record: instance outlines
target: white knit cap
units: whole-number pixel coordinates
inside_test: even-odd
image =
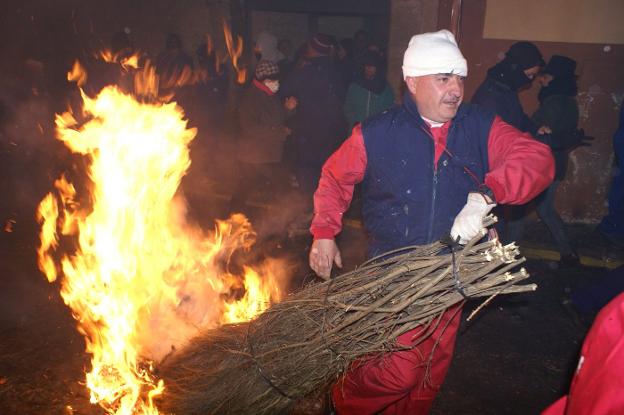
[[[437,32],[425,33],[412,36],[407,49],[404,54],[403,65],[403,71],[404,79],[409,76],[421,76],[442,73],[450,73],[462,76],[467,76],[467,63],[458,47],[453,34],[447,30],[441,30]]]

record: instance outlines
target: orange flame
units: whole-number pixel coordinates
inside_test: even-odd
[[[206,34],[206,52],[207,56],[213,55],[212,54],[214,49],[214,45],[212,37],[210,34]]]
[[[159,79],[156,73],[156,68],[148,61],[142,69],[135,72],[134,83],[134,92],[136,96],[145,97],[155,99],[159,97]],[[169,101],[170,97],[165,98],[161,101]]]
[[[55,191],[48,194],[39,205],[36,217],[41,225],[40,245],[37,251],[39,267],[51,283],[61,276],[61,295],[78,321],[78,328],[85,338],[92,365],[86,376],[92,402],[101,405],[108,414],[158,414],[153,398],[162,393],[166,385],[153,374],[153,364],[175,349],[181,348],[201,330],[252,318],[281,297],[280,282],[285,280],[285,268],[281,262],[270,260],[256,268],[244,266],[244,277],[228,273],[231,258],[238,249],[250,249],[255,240],[255,234],[248,219],[239,213],[217,223],[214,231],[206,232],[186,220],[186,202],[177,189],[190,164],[189,146],[196,133],[195,129],[187,129],[182,109],[174,103],[142,103],[113,86],[107,86],[93,99],[81,91],[87,121],[81,124],[68,112],[56,116],[57,137],[73,152],[85,156],[89,161],[86,173],[88,194],[86,198],[64,176],[55,181]],[[146,66],[141,72],[141,91],[152,91],[156,84],[153,71]],[[59,235],[74,240],[73,244],[59,244]],[[235,298],[242,284],[245,290],[243,298]]]
[[[224,20],[223,25],[224,34],[227,50],[232,62],[233,67],[237,73],[237,82],[242,85],[246,80],[246,68],[239,67],[239,60],[242,54],[243,50],[243,40],[241,36],[237,36],[236,46],[234,46],[234,43],[229,25]]]
[[[77,59],[74,63],[71,71],[67,73],[67,77],[68,81],[72,82],[76,82],[79,87],[83,86],[87,80],[87,73]]]
[[[123,69],[127,70],[130,68],[138,69],[139,65],[139,61],[141,57],[141,53],[137,51],[128,56],[124,54],[120,53],[114,53],[110,50],[104,49],[95,54],[95,57],[103,60],[108,63],[118,63]]]

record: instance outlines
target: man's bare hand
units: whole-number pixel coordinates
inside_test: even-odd
[[[317,275],[325,280],[328,280],[330,276],[333,263],[334,263],[340,268],[342,268],[342,262],[340,252],[334,239],[318,239],[313,242],[310,252],[309,259],[309,264],[312,269]]]

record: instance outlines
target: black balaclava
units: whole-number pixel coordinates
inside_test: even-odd
[[[528,85],[533,81],[523,71],[527,69],[536,66],[544,66],[544,61],[540,52],[536,46],[530,42],[517,42],[509,48],[504,59],[496,65],[488,70],[488,77],[496,80],[506,85],[515,92],[523,87]]]

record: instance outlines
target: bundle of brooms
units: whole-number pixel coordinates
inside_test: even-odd
[[[401,249],[369,261],[352,271],[325,282],[314,283],[274,305],[250,322],[225,326],[206,332],[166,360],[158,370],[165,382],[165,391],[159,404],[160,409],[177,414],[271,414],[287,412],[296,401],[336,380],[355,359],[379,357],[383,353],[402,348],[395,342],[398,336],[420,325],[425,325],[418,339],[424,339],[446,309],[469,298],[489,297],[475,312],[496,295],[536,290],[534,284],[517,286],[516,283],[528,277],[524,269],[512,272],[523,260],[514,244],[503,246],[496,240],[479,243],[480,235],[465,246],[451,249],[441,242]]]

